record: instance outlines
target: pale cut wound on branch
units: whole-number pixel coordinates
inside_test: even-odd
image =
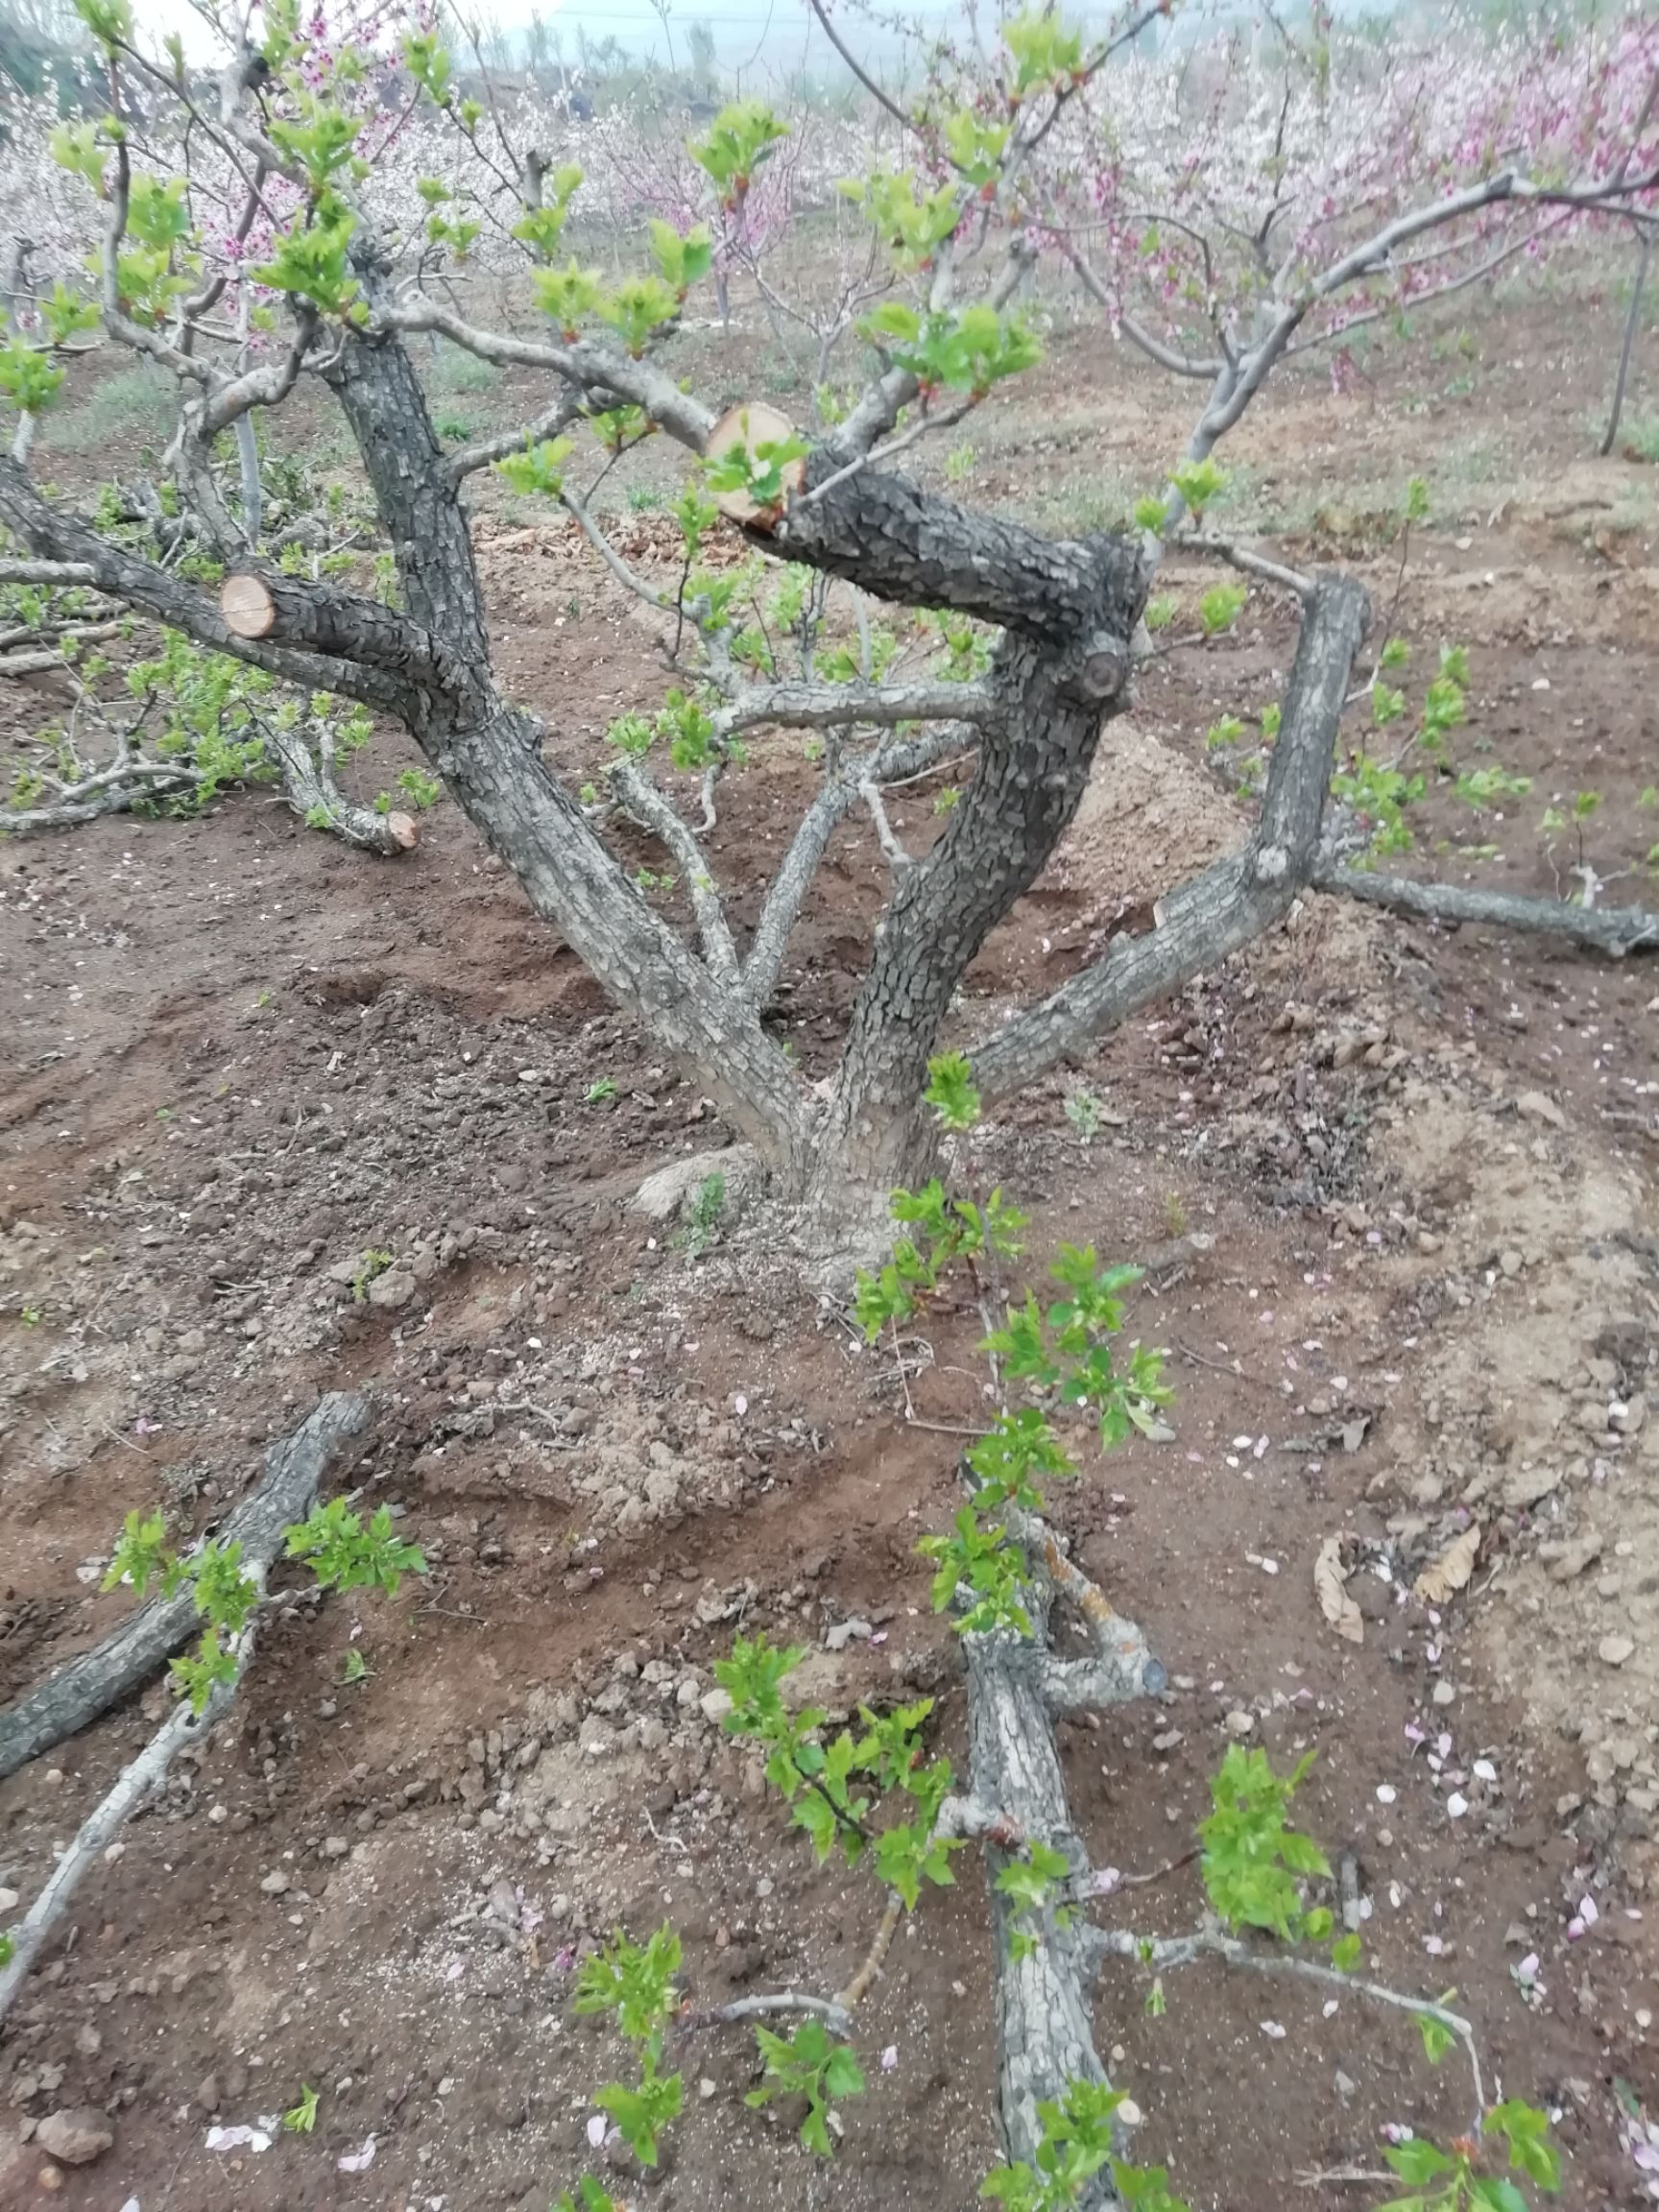
[[[705,450],[710,463],[737,448],[755,454],[761,445],[781,444],[797,437],[794,425],[779,410],[763,403],[743,401],[724,412],[709,434]],[[746,489],[734,489],[715,494],[715,506],[727,518],[743,523],[764,522],[775,510],[760,505]],[[785,496],[802,489],[805,480],[805,457],[800,457],[785,464],[781,471]]]
[[[228,626],[234,635],[252,639],[269,637],[276,626],[276,608],[272,594],[260,579],[251,574],[239,573],[226,579],[220,593],[221,612]]]

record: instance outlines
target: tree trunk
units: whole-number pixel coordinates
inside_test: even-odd
[[[502,699],[494,685],[483,599],[467,517],[436,437],[419,377],[400,337],[349,335],[327,375],[341,400],[395,549],[406,615],[437,643],[429,681],[415,691],[409,713],[410,730],[467,815],[519,879],[535,910],[555,926],[604,989],[706,1085],[726,1118],[755,1147],[768,1170],[798,1186],[807,1107],[799,1078],[741,993],[722,985],[646,903],[541,757],[541,728],[535,716]],[[383,278],[367,259],[359,272],[372,297]],[[273,588],[280,636],[281,591]]]
[[[841,472],[815,457],[805,495],[791,502],[771,538],[773,548],[900,604],[946,606],[1005,626],[988,679],[998,706],[981,724],[977,765],[941,840],[902,880],[878,933],[870,969],[854,1010],[839,1075],[816,1131],[805,1196],[803,1239],[830,1256],[879,1241],[890,1190],[926,1178],[934,1158],[933,1119],[922,1100],[926,1068],[965,973],[989,935],[1039,877],[1081,802],[1104,722],[1127,706],[1130,644],[1149,583],[1138,548],[1128,540],[1049,541],[1012,523],[969,513],[896,475]]]

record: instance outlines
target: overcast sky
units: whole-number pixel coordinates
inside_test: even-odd
[[[521,32],[534,12],[563,31],[565,59],[576,60],[579,30],[595,42],[611,34],[634,52],[666,61],[671,39],[675,59],[684,63],[690,25],[705,21],[713,34],[719,65],[729,72],[756,63],[779,70],[793,70],[805,61],[830,75],[843,69],[804,0],[710,0],[706,7],[693,0],[670,0],[666,37],[661,18],[648,0],[456,0],[456,13]],[[142,27],[156,39],[178,31],[192,57],[208,60],[218,49],[187,0],[142,0],[136,12]],[[896,51],[896,42],[854,12],[843,11],[845,34],[860,54]],[[962,18],[960,0],[905,0],[904,12],[919,29]],[[1108,8],[1096,3],[1067,11],[1083,21],[1106,20]]]

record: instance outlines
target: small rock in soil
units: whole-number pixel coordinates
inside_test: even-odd
[[[36,2131],[35,2142],[44,2152],[67,2165],[81,2165],[94,2162],[114,2145],[114,2130],[105,2112],[90,2105],[63,2108],[43,2118]]]
[[[1515,1102],[1518,1114],[1526,1118],[1544,1122],[1558,1129],[1566,1129],[1566,1118],[1561,1108],[1544,1094],[1536,1091],[1528,1091],[1519,1094]]]
[[[1548,1562],[1551,1580],[1564,1582],[1575,1578],[1601,1556],[1604,1539],[1598,1533],[1592,1533],[1567,1542],[1540,1547],[1540,1556]]]
[[[1632,1655],[1636,1647],[1633,1639],[1623,1635],[1611,1635],[1602,1639],[1598,1647],[1599,1657],[1606,1664],[1615,1668],[1623,1666]]]

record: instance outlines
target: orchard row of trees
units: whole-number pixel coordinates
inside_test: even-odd
[[[123,0],[79,0],[108,80],[108,110],[52,134],[65,226],[44,248],[52,285],[18,306],[0,378],[18,411],[12,459],[0,469],[0,517],[29,559],[28,587],[87,589],[277,681],[404,722],[442,780],[601,983],[709,1087],[824,1249],[861,1237],[927,1156],[924,1076],[968,963],[1044,866],[1081,798],[1103,725],[1128,703],[1142,611],[1165,545],[1188,543],[1298,599],[1305,627],[1255,831],[1238,854],[1169,891],[1157,930],[1130,940],[970,1049],[987,1099],[1020,1087],[1266,926],[1310,878],[1386,899],[1387,880],[1344,867],[1325,803],[1368,611],[1356,584],[1302,578],[1212,531],[1223,444],[1283,363],[1588,234],[1648,230],[1659,186],[1659,26],[1638,17],[1523,55],[1513,34],[1428,51],[1344,42],[1327,22],[1238,51],[1193,45],[1181,66],[1136,51],[1154,9],[1094,44],[1051,11],[1006,17],[995,45],[939,44],[924,95],[906,106],[871,77],[871,156],[836,195],[865,225],[857,255],[790,299],[765,195],[790,159],[788,124],[757,101],[734,103],[689,141],[677,219],[652,218],[621,277],[585,264],[572,245],[589,181],[567,122],[470,93],[439,30],[268,7],[256,44],[236,34],[210,99],[179,50],[148,52]],[[648,905],[604,837],[605,816],[550,773],[533,716],[496,684],[466,513],[469,485],[489,467],[574,515],[614,572],[671,623],[674,686],[654,725],[618,729],[611,799],[662,841],[693,893],[695,942]],[[1069,263],[1114,337],[1196,388],[1192,434],[1119,536],[1061,542],[923,492],[892,466],[1040,356],[1026,296],[1045,255]],[[829,1094],[807,1091],[763,1021],[797,916],[836,822],[950,751],[974,761],[961,803],[926,860],[900,869]],[[128,348],[178,380],[167,516],[113,527],[39,489],[27,468],[33,424],[93,340]],[[388,604],[341,575],[296,577],[264,541],[254,423],[307,380],[331,392],[354,439],[397,584]],[[811,420],[712,407],[660,359],[707,278],[742,274],[813,338],[820,373]],[[822,779],[747,946],[738,944],[698,834],[755,732],[822,733]],[[684,574],[672,594],[628,568],[575,486],[572,439],[583,425],[614,454],[650,436],[685,450]],[[546,405],[518,430],[446,452],[435,436],[414,348],[436,334],[484,361],[544,376]],[[757,640],[701,552],[734,522],[780,577],[774,620]],[[864,613],[871,600],[937,611],[934,653],[896,683]],[[467,312],[469,268],[515,254],[526,315],[487,324]],[[1514,915],[1621,950],[1650,935],[1648,920],[1549,906]],[[822,652],[845,585],[866,639],[860,661]],[[59,781],[62,806],[130,803],[132,779],[100,769],[91,794]],[[307,813],[331,822],[330,761],[317,749]],[[822,26],[861,70],[843,19],[821,10]],[[1455,914],[1472,895],[1410,891]],[[702,817],[674,793],[689,774]]]

